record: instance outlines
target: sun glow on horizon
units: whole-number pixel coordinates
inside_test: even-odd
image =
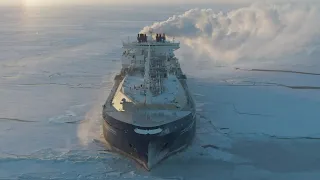
[[[38,2],[42,2],[39,0],[23,0],[23,4],[26,6],[33,6],[41,4]]]
[[[67,0],[69,1],[61,0],[23,0],[23,5],[26,6],[48,6],[57,5],[70,4],[74,3],[75,4],[84,2],[88,3],[91,1],[84,0],[86,1],[82,0]]]
[[[23,5],[26,6],[36,6],[45,5],[49,5],[50,3],[50,1],[46,0],[23,0]]]

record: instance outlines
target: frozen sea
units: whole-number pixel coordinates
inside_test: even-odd
[[[122,53],[121,40],[126,40],[127,36],[134,36],[144,27],[156,21],[162,21],[175,14],[181,14],[194,5],[166,7],[102,6],[46,7],[0,7],[0,15],[0,179],[11,179],[34,180],[42,179],[65,180],[100,179],[169,180],[210,180],[214,179],[229,180],[316,180],[320,178],[320,110],[320,63],[316,60],[299,64],[288,61],[268,67],[269,70],[287,70],[285,71],[260,71],[246,65],[219,66],[209,65],[192,56],[192,52],[185,50],[183,44],[177,55],[181,60],[182,67],[189,78],[189,85],[197,104],[198,118],[196,139],[192,146],[185,151],[166,160],[149,173],[136,165],[133,161],[106,151],[101,139],[101,108],[113,84],[113,78],[121,66],[120,57]],[[226,11],[237,7],[217,5],[203,7]],[[255,67],[260,67],[258,62]]]

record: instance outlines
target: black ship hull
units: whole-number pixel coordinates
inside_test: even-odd
[[[105,139],[112,149],[120,153],[128,156],[134,159],[148,170],[152,168],[163,160],[176,153],[185,149],[192,141],[195,135],[196,127],[196,120],[194,112],[190,112],[188,115],[170,123],[155,127],[149,128],[141,127],[126,123],[116,119],[108,115],[108,113],[103,114],[104,121],[103,122],[103,134]],[[147,130],[148,129],[160,129],[164,130],[157,134],[145,134],[137,133],[135,129]]]

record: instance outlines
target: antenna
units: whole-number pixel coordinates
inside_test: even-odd
[[[148,29],[149,34],[153,34],[153,29],[151,28]]]
[[[153,37],[152,38],[153,33],[153,29],[151,27],[150,29],[149,27],[148,32],[150,36],[150,41],[152,41]]]

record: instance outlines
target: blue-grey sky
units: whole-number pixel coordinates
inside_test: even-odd
[[[146,3],[150,4],[163,3],[189,3],[223,3],[227,4],[228,3],[232,4],[237,3],[248,3],[257,1],[261,1],[263,0],[0,0],[0,5],[21,5],[30,6],[47,5],[51,5],[72,4],[102,4],[100,3],[107,4],[127,4]],[[315,0],[265,0],[263,1],[269,2],[287,2],[285,1],[291,2],[295,1],[296,2],[318,2]]]

